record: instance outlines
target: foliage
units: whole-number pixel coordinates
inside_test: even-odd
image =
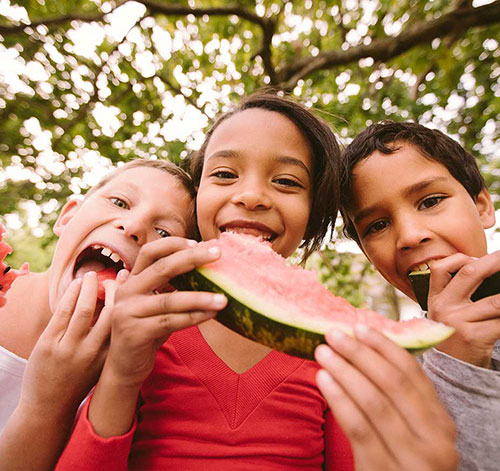
[[[346,142],[369,123],[385,119],[411,119],[443,129],[466,145],[478,157],[497,204],[500,208],[499,158],[500,72],[498,43],[500,18],[500,0],[475,7],[471,0],[442,1],[412,0],[306,0],[302,3],[283,0],[243,0],[232,3],[219,0],[20,0],[4,1],[0,9],[0,56],[3,65],[0,74],[0,215],[17,211],[20,202],[35,201],[44,209],[93,184],[98,169],[139,156],[180,160],[199,146],[202,133],[218,112],[240,97],[264,86],[273,86],[292,94],[319,112]],[[50,223],[54,213],[42,211],[42,223]]]

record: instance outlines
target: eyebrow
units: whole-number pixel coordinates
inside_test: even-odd
[[[293,165],[302,168],[307,174],[311,179],[311,175],[310,171],[304,163],[303,161],[294,157],[288,156],[277,156],[273,158],[274,161],[280,163],[284,164]],[[206,158],[208,159],[220,157],[224,158],[235,159],[240,157],[240,153],[236,151],[230,150],[221,150],[215,152]]]
[[[439,176],[437,177],[433,177],[416,183],[411,185],[404,189],[402,193],[404,197],[407,197],[415,194],[438,182],[449,180],[444,176]],[[361,220],[367,217],[378,209],[375,205],[366,208],[359,212],[354,219],[354,223],[357,223]]]
[[[167,215],[165,216],[168,220],[169,219],[173,220],[178,223],[184,228],[182,229],[187,229],[190,223],[185,221],[179,216],[170,210]],[[127,186],[131,189],[136,192],[140,192],[140,186],[132,182],[123,182],[122,185]]]

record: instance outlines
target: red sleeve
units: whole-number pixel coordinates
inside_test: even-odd
[[[354,459],[350,443],[329,409],[326,411],[325,430],[325,471],[354,471]]]
[[[90,401],[89,399],[82,409],[72,434],[68,443],[58,462],[55,471],[127,471],[128,457],[137,423],[135,418],[131,429],[127,434],[120,436],[108,438],[104,438],[99,436],[95,433],[92,425],[88,419],[88,409]]]

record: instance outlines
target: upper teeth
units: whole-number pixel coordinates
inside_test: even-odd
[[[112,252],[109,248],[98,246],[97,245],[92,247],[97,250],[98,250],[102,248],[101,253],[103,255],[109,258],[114,262],[117,263],[123,260],[121,258],[117,253]]]
[[[426,263],[422,263],[413,267],[411,271],[411,272],[420,271],[425,271],[430,269],[429,263],[430,263],[434,260],[430,260]]]

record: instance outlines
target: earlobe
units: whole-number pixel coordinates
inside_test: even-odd
[[[67,224],[72,218],[81,204],[81,201],[74,199],[72,199],[65,204],[60,212],[58,217],[54,225],[53,230],[55,234],[59,237]]]
[[[496,220],[495,213],[495,209],[490,194],[486,188],[483,188],[476,198],[475,203],[484,229],[490,228],[494,225]]]

